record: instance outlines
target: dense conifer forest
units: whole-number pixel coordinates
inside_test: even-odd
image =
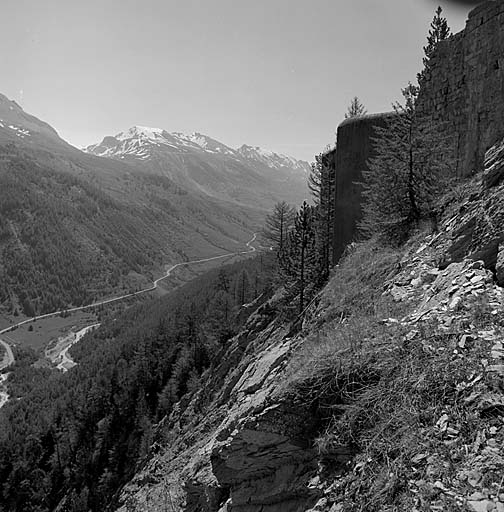
[[[138,270],[153,263],[155,253],[154,249],[145,251],[137,241],[141,224],[135,217],[135,212],[118,203],[86,181],[37,163],[25,155],[17,154],[13,147],[0,149],[0,158],[8,153],[0,173],[0,281],[0,303],[6,303],[14,312],[17,308],[16,299],[22,312],[28,316],[52,311],[69,304],[80,305],[106,293],[118,285],[121,274],[131,270]]]
[[[104,503],[109,503],[117,489],[131,476],[151,445],[154,425],[166,415],[185,393],[198,388],[200,378],[254,308],[246,308],[246,303],[265,298],[271,289],[271,278],[275,261],[273,254],[262,254],[253,259],[211,271],[162,299],[150,300],[129,309],[125,314],[106,320],[100,329],[88,335],[72,349],[72,356],[79,365],[65,374],[52,370],[32,368],[33,358],[28,351],[18,354],[11,392],[20,399],[9,402],[0,412],[0,481],[4,482],[0,504],[0,510],[51,511],[65,495],[67,499],[64,511],[104,510]]]

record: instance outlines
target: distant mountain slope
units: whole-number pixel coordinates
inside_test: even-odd
[[[7,129],[4,135],[8,135],[10,129],[12,137],[18,137],[22,139],[28,137],[41,135],[45,137],[59,139],[57,132],[48,124],[27,113],[14,101],[8,99],[7,97],[0,93],[0,128]]]
[[[242,220],[249,213],[252,220],[254,212],[241,210],[190,195],[165,177],[146,175],[130,175],[131,185],[124,180],[124,191],[129,200],[123,200],[103,191],[99,185],[60,169],[61,160],[55,158],[51,166],[39,152],[30,152],[11,145],[0,149],[0,302],[12,309],[19,308],[27,314],[46,312],[71,304],[79,305],[109,294],[119,288],[134,286],[131,280],[132,273],[160,272],[163,264],[182,260],[195,255],[213,255],[242,248],[241,240],[250,235],[251,227]],[[132,188],[136,189],[136,204],[132,199]]]
[[[39,313],[109,295],[117,289],[130,289],[162,271],[163,265],[189,258],[210,256],[242,248],[251,233],[259,228],[268,208],[279,198],[272,192],[275,188],[270,169],[263,167],[259,171],[241,161],[235,151],[207,137],[174,135],[173,142],[179,148],[188,148],[169,159],[153,148],[168,147],[166,135],[143,130],[136,134],[136,155],[127,156],[127,151],[133,151],[132,134],[125,133],[117,144],[124,146],[125,158],[103,158],[78,150],[61,139],[52,127],[23,111],[19,105],[0,94],[0,315],[22,309],[27,314]],[[142,147],[157,157],[143,164]],[[156,144],[152,141],[161,137],[163,141]]]
[[[114,136],[107,136],[99,143],[87,147],[85,151],[91,154],[128,162],[145,171],[167,176],[176,183],[190,190],[201,192],[212,197],[256,207],[269,208],[276,202],[282,200],[297,204],[307,197],[307,175],[310,168],[309,163],[255,147],[245,145],[236,150],[208,136],[198,133],[188,135],[178,132],[170,133],[163,129],[135,126]]]
[[[310,167],[308,163],[291,157],[264,149],[257,146],[254,147],[244,144],[236,151],[250,163],[260,163],[269,167],[269,168],[288,171],[295,175],[304,177],[306,173],[310,171]]]

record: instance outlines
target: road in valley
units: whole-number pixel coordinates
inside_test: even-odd
[[[152,286],[138,291],[93,303],[83,306],[74,307],[53,312],[33,317],[12,325],[0,331],[0,336],[20,326],[27,324],[36,320],[43,319],[59,315],[63,313],[70,313],[89,309],[116,302],[143,294],[154,291],[158,288],[160,282],[168,278],[175,269],[185,266],[208,262],[228,257],[251,253],[257,251],[253,244],[257,237],[257,233],[254,233],[252,237],[246,244],[247,250],[243,251],[225,253],[221,255],[197,260],[194,260],[178,263],[168,268],[163,276],[155,280]],[[5,340],[0,338],[0,343],[6,348],[6,353],[0,363],[0,371],[14,363],[15,359],[11,347]]]
[[[64,372],[76,365],[68,353],[68,352],[72,345],[76,344],[86,334],[90,331],[100,326],[100,324],[98,323],[86,327],[72,334],[66,339],[64,344],[61,348],[61,350],[56,350],[56,353],[49,357],[53,363],[58,363],[56,367]],[[47,356],[47,350],[46,353]]]
[[[0,363],[0,371],[9,366],[15,361],[11,346],[0,338],[0,344],[4,346],[5,352]],[[0,408],[8,401],[9,397],[5,383],[8,374],[0,374]]]
[[[11,348],[9,344],[3,340],[1,338],[0,340],[0,344],[4,346],[5,350],[5,352],[1,361],[0,362],[0,371],[14,363],[14,356]],[[6,330],[2,330],[0,333],[1,334],[7,331]]]

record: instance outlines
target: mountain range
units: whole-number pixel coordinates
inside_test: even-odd
[[[135,127],[81,151],[64,141],[50,125],[25,112],[16,102],[0,94],[0,303],[4,306],[3,313],[22,310],[29,315],[71,305],[77,305],[120,289],[131,290],[161,273],[165,264],[191,258],[210,256],[240,249],[253,232],[259,229],[268,210],[280,199],[297,204],[307,195],[306,176],[308,164],[246,145],[236,151],[207,136],[171,134],[164,130]]]
[[[100,143],[91,145],[83,150],[90,154],[128,162],[145,171],[165,176],[189,190],[200,192],[214,198],[236,202],[256,207],[259,206],[267,208],[280,199],[299,204],[305,197],[307,176],[310,168],[309,163],[257,147],[242,145],[239,149],[234,149],[206,135],[199,133],[187,134],[140,126],[134,126],[128,130],[113,136],[106,136]]]

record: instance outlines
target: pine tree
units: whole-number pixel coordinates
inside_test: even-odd
[[[216,287],[218,291],[222,291],[226,293],[230,292],[230,281],[224,269],[220,269],[219,272],[217,279],[217,285]]]
[[[440,42],[450,37],[451,35],[451,31],[448,25],[446,18],[442,17],[442,9],[439,5],[431,23],[429,33],[427,39],[427,45],[423,47],[424,55],[423,60],[424,68],[421,72],[417,74],[417,79],[419,84],[422,85],[426,78],[430,69],[430,60],[435,50]]]
[[[298,212],[295,219],[294,228],[289,233],[284,249],[280,252],[278,257],[281,270],[283,274],[287,288],[299,297],[299,312],[302,312],[306,303],[306,298],[316,279],[317,268],[316,264],[317,258],[315,243],[314,218],[313,206],[308,205],[305,201]]]
[[[272,213],[266,217],[265,226],[262,233],[265,239],[269,241],[277,251],[282,251],[289,231],[293,226],[295,215],[295,209],[290,205],[284,201],[276,203]]]
[[[236,282],[236,288],[235,290],[236,300],[239,305],[244,305],[247,301],[249,296],[250,280],[248,274],[244,268],[241,273]]]
[[[335,170],[324,164],[322,153],[315,157],[315,161],[312,165],[311,172],[309,178],[309,188],[314,198],[315,208],[314,228],[315,232],[317,252],[319,256],[319,284],[324,283],[328,279],[332,257],[332,235],[334,220]]]
[[[355,96],[352,100],[346,114],[345,115],[345,119],[355,118],[356,117],[360,117],[367,114],[367,110],[366,109],[357,96]]]
[[[450,175],[453,163],[451,143],[452,139],[444,136],[440,126],[416,111],[416,101],[419,88],[410,83],[402,92],[404,97],[404,106],[398,103],[393,106],[395,114],[384,128],[376,128],[377,136],[374,140],[375,157],[369,160],[368,169],[363,171],[363,218],[359,227],[365,236],[381,233],[390,239],[400,240],[408,234],[409,229],[417,224],[420,219],[428,217],[432,213],[434,205]]]

